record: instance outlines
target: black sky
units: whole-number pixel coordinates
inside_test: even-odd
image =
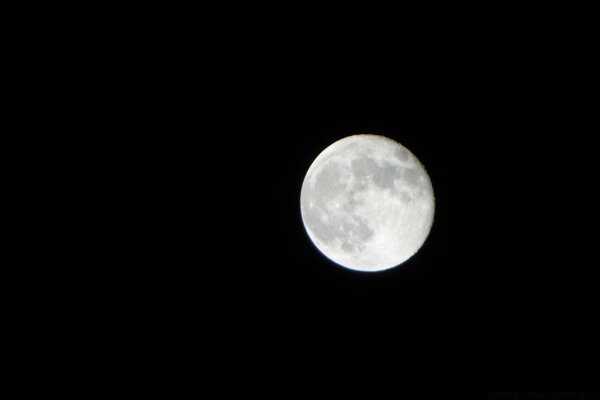
[[[374,9],[357,2],[357,16],[345,14],[353,4],[309,7],[293,3],[277,9],[271,5],[215,3],[217,10],[205,3],[188,12],[179,8],[171,15],[156,7],[157,17],[143,14],[153,7],[136,7],[129,16],[118,10],[93,30],[103,44],[99,46],[76,29],[66,33],[82,42],[66,49],[72,62],[58,52],[36,62],[35,69],[57,68],[77,90],[63,90],[61,74],[47,76],[57,87],[34,100],[53,103],[76,133],[63,144],[67,152],[92,161],[99,185],[78,162],[67,165],[95,188],[82,196],[78,180],[66,208],[82,203],[81,224],[99,231],[99,240],[75,231],[82,241],[98,243],[101,250],[74,249],[100,261],[83,283],[77,272],[64,283],[93,297],[92,307],[71,295],[63,295],[78,308],[65,338],[84,336],[81,357],[96,362],[86,349],[107,350],[107,368],[100,364],[99,379],[140,375],[150,390],[170,372],[175,378],[169,389],[191,381],[194,390],[248,397],[271,390],[278,399],[352,396],[373,399],[443,399],[451,391],[459,398],[487,398],[488,391],[589,390],[598,380],[599,296],[597,272],[597,94],[593,55],[596,44],[585,43],[595,25],[578,23],[585,12],[577,10],[574,18],[542,14],[552,7],[477,7],[452,6],[457,16],[426,3],[424,12]],[[367,275],[328,262],[307,237],[300,216],[300,192],[304,176],[317,154],[338,139],[360,133],[382,134],[408,147],[428,169],[437,202],[432,232],[419,252],[400,267]],[[42,134],[50,141],[61,134],[64,124],[54,125],[34,112],[30,118],[43,122]],[[118,16],[127,20],[123,33],[109,21]],[[77,259],[77,271],[88,271],[85,258]],[[88,213],[99,219],[103,230],[88,222]],[[53,97],[67,96],[74,107],[64,105]],[[79,196],[94,198],[99,203],[89,207]],[[96,335],[88,341],[83,329]]]
[[[166,218],[173,245],[165,259],[174,267],[166,274],[157,304],[169,297],[171,306],[161,311],[186,337],[210,335],[209,343],[246,368],[252,368],[253,360],[265,359],[270,372],[290,370],[307,361],[321,376],[356,371],[376,377],[383,362],[395,364],[383,379],[392,387],[399,381],[396,377],[412,371],[421,382],[438,377],[481,388],[581,388],[581,382],[589,382],[591,370],[587,367],[597,334],[597,296],[593,250],[595,204],[592,196],[594,161],[589,138],[591,130],[583,121],[590,109],[573,100],[572,84],[522,54],[518,68],[511,62],[448,52],[420,64],[396,54],[392,59],[341,58],[331,53],[259,52],[248,48],[210,72],[186,71],[174,76],[159,103],[169,107],[152,129],[173,134],[154,136],[164,158],[152,162],[166,189],[156,195],[170,205]],[[421,250],[401,267],[374,274],[357,273],[337,266],[321,255],[304,232],[298,200],[303,178],[314,158],[334,141],[359,132],[385,135],[407,146],[427,168],[436,196],[436,215],[431,233]]]
[[[559,102],[562,89],[516,74],[501,74],[495,69],[474,74],[456,71],[441,79],[399,71],[395,74],[372,67],[348,72],[297,68],[291,75],[263,73],[233,85],[233,124],[223,123],[223,139],[230,140],[238,160],[224,189],[233,227],[232,262],[222,266],[230,271],[227,322],[254,333],[259,342],[268,337],[317,354],[331,347],[343,354],[381,352],[391,357],[424,358],[450,365],[460,361],[478,382],[505,388],[517,382],[569,382],[573,375],[566,365],[582,371],[574,376],[583,379],[586,370],[581,363],[592,344],[594,313],[593,267],[583,254],[589,240],[580,229],[588,203],[580,170],[585,170],[582,144],[572,119],[572,108]],[[303,177],[315,157],[332,142],[358,132],[380,134],[398,141],[415,153],[428,170],[436,195],[436,216],[430,236],[419,253],[399,268],[376,274],[363,274],[340,268],[321,255],[305,234],[299,211],[299,195]]]

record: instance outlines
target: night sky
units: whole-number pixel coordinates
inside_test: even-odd
[[[147,379],[145,368],[159,378],[168,371],[177,379],[189,379],[201,391],[237,399],[274,390],[277,399],[335,397],[443,400],[450,391],[458,398],[487,398],[488,391],[591,390],[598,381],[599,304],[598,265],[598,147],[597,72],[591,60],[597,43],[584,43],[595,24],[578,22],[587,12],[579,10],[565,22],[560,15],[543,15],[549,7],[482,9],[452,5],[459,17],[431,5],[418,16],[405,10],[377,10],[369,17],[366,4],[358,3],[356,18],[344,14],[351,5],[314,7],[218,3],[214,14],[209,4],[167,15],[162,7],[138,7],[125,19],[126,34],[113,27],[111,17],[126,15],[117,9],[95,30],[101,41],[112,34],[111,44],[98,46],[77,30],[67,29],[68,36],[79,37],[82,45],[66,46],[73,63],[58,54],[36,60],[35,68],[53,65],[77,90],[62,90],[62,75],[41,75],[57,85],[41,97],[24,89],[25,96],[60,107],[57,115],[76,132],[65,141],[64,150],[94,164],[100,185],[78,163],[65,163],[93,188],[88,195],[77,180],[65,206],[85,204],[76,222],[101,232],[98,240],[73,231],[84,242],[97,242],[102,250],[74,249],[101,260],[84,283],[77,273],[89,269],[83,257],[69,285],[87,293],[92,285],[97,314],[77,297],[66,296],[68,303],[82,303],[65,341],[87,328],[99,336],[81,346],[109,354],[108,372],[117,367]],[[436,201],[435,217],[430,235],[418,253],[399,267],[376,273],[361,273],[335,265],[318,251],[305,232],[300,213],[300,192],[305,174],[316,157],[333,142],[352,134],[383,134],[405,146],[422,162],[431,179]],[[62,134],[63,123],[53,124],[34,112],[31,117],[44,123],[43,134],[50,141]],[[106,231],[87,221],[88,213],[98,218]],[[57,100],[62,95],[78,106],[71,108]],[[91,320],[89,327],[79,325],[83,315]],[[87,196],[99,202],[87,209]],[[152,8],[159,16],[144,16]],[[406,387],[417,389],[402,396]]]
[[[174,222],[172,268],[162,284],[173,306],[163,311],[187,338],[209,335],[205,343],[223,353],[223,370],[232,362],[240,372],[254,369],[256,360],[264,360],[265,373],[301,386],[338,377],[357,379],[365,385],[383,381],[388,388],[399,385],[402,377],[430,388],[429,380],[451,381],[464,388],[481,390],[582,389],[594,374],[588,367],[597,333],[597,295],[594,258],[590,258],[596,227],[591,218],[595,206],[591,193],[594,156],[590,155],[589,130],[580,118],[587,111],[568,101],[567,89],[534,70],[507,70],[499,66],[475,69],[431,67],[411,72],[400,63],[358,64],[347,70],[317,57],[306,59],[269,57],[270,63],[246,64],[239,70],[232,61],[214,75],[206,75],[171,102],[172,116],[164,125],[177,130],[165,151],[176,173],[164,177]],[[333,264],[314,247],[302,225],[299,198],[304,175],[317,155],[337,139],[360,133],[380,134],[396,140],[412,151],[427,169],[436,196],[436,213],[431,233],[420,251],[400,267],[373,274],[358,273]],[[208,200],[208,210],[196,205]],[[309,373],[296,366],[309,364]]]
[[[376,69],[369,69],[370,77],[311,74],[285,77],[270,77],[240,86],[237,127],[248,127],[242,134],[230,136],[239,162],[223,196],[232,201],[231,219],[236,229],[230,252],[236,261],[229,264],[227,323],[237,326],[274,353],[311,354],[311,359],[330,349],[335,354],[332,368],[354,370],[357,364],[398,359],[447,369],[448,376],[467,374],[480,386],[507,389],[521,383],[537,385],[564,383],[586,378],[582,360],[592,344],[594,312],[593,267],[581,250],[590,239],[576,229],[581,225],[577,215],[590,205],[582,194],[581,176],[574,171],[583,168],[571,152],[581,144],[562,131],[565,121],[539,87],[518,88],[511,78],[481,81],[476,77],[425,85],[407,76],[377,78]],[[419,252],[400,267],[374,274],[357,273],[337,266],[315,248],[304,231],[298,204],[303,177],[314,159],[329,143],[359,132],[385,135],[407,146],[427,168],[436,195],[436,214],[431,234]],[[460,373],[451,366],[457,363],[463,366]]]

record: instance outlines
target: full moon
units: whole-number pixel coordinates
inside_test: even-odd
[[[300,198],[302,221],[309,237],[318,250],[335,263],[352,270],[372,272],[385,270],[398,266],[413,256],[427,239],[433,222],[435,205],[433,188],[426,170],[416,157],[404,146],[384,136],[366,134],[349,136],[333,143],[319,154],[308,170],[303,182]]]

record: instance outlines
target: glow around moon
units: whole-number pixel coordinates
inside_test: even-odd
[[[421,163],[407,148],[386,137],[374,135],[354,135],[342,139],[330,145],[314,161],[306,174],[301,191],[301,212],[304,225],[309,237],[317,248],[329,259],[340,265],[354,270],[375,272],[388,269],[403,263],[415,254],[426,240],[433,222],[435,205],[433,190],[430,179]]]

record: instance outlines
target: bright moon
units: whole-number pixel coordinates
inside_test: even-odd
[[[430,179],[421,163],[407,148],[388,138],[376,135],[354,135],[336,141],[319,154],[308,170],[301,189],[301,213],[303,222],[309,237],[320,252],[339,265],[353,270],[373,272],[392,268],[406,261],[416,253],[426,240],[433,222],[435,205],[433,190]]]

